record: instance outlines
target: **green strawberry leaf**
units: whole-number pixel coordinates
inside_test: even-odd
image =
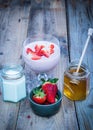
[[[52,83],[56,83],[58,80],[58,78],[53,78],[55,79],[48,79],[48,81]]]
[[[40,92],[41,90],[41,86],[38,87],[37,86],[34,90],[33,88],[33,94],[37,94],[39,90]]]
[[[41,87],[37,87],[39,88],[35,88],[33,91],[33,95],[40,97],[44,97],[45,95],[45,94]]]
[[[42,84],[46,82],[48,82],[43,78],[41,78]]]
[[[45,82],[56,83],[58,80],[58,78],[53,78],[55,79],[48,78],[50,79],[46,80],[43,78],[41,80],[43,85]]]

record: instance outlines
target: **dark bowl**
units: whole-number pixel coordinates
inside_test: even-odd
[[[41,104],[43,105],[35,103],[32,99],[33,94],[33,90],[30,92],[29,99],[31,107],[35,114],[40,115],[38,116],[48,117],[53,115],[57,113],[59,110],[61,103],[62,99],[62,95],[60,91],[58,89],[58,94],[57,92],[58,97],[58,101],[52,104],[44,105],[45,104]],[[34,87],[34,89],[35,89],[35,88]]]

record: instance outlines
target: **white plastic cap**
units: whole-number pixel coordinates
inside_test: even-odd
[[[90,35],[90,37],[93,33],[93,28],[89,28],[88,31],[88,35]]]

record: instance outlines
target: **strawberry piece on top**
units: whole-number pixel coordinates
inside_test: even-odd
[[[39,56],[35,54],[33,54],[31,58],[33,60],[37,60],[41,59],[41,56]]]

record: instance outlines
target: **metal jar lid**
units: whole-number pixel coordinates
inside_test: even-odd
[[[2,70],[1,75],[3,78],[8,79],[16,79],[20,78],[23,74],[23,67],[20,65],[5,65]]]

